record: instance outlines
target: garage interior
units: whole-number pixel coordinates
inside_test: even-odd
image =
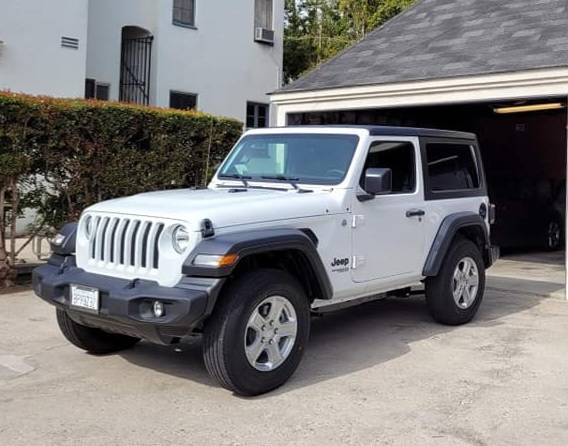
[[[565,259],[564,248],[565,230],[567,143],[567,123],[566,98],[548,97],[539,99],[476,103],[453,105],[310,112],[288,114],[288,125],[387,125],[434,128],[472,132],[477,134],[481,148],[491,201],[497,205],[497,221],[492,230],[492,241],[502,248],[502,259],[489,273],[496,278],[490,283],[498,288],[497,278],[506,281],[505,287],[547,296],[565,297]]]

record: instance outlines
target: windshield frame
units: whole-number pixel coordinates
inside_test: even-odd
[[[342,184],[346,180],[353,165],[354,160],[357,155],[359,146],[361,142],[361,136],[357,133],[351,133],[305,132],[265,132],[261,133],[246,133],[240,138],[228,154],[217,170],[212,182],[227,181],[243,183],[241,178],[222,175],[223,170],[228,167],[233,160],[242,143],[248,138],[263,137],[295,137],[322,136],[320,137],[347,136],[353,138],[354,147],[350,158],[345,167],[342,178],[317,181],[301,178],[297,181],[295,177],[293,182],[299,185],[305,185],[317,187],[336,187]],[[264,176],[272,176],[271,172],[267,172],[260,175],[251,175],[248,173],[242,175],[248,183],[260,183],[286,185],[290,184],[289,179],[261,178]]]

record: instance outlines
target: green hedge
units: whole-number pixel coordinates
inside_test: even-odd
[[[185,187],[203,186],[242,132],[243,124],[234,120],[216,117],[202,113],[135,106],[109,102],[53,99],[0,92],[0,186],[10,177],[17,176],[22,190],[22,202],[24,206],[37,208],[47,225],[56,227],[63,222],[76,219],[85,207],[102,200],[146,191]]]

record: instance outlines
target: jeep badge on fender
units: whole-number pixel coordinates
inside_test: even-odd
[[[447,131],[389,127],[321,127],[266,128],[246,132],[229,154],[206,190],[174,190],[148,193],[102,202],[85,209],[77,223],[65,225],[52,243],[53,254],[48,263],[33,270],[34,293],[56,307],[57,321],[64,336],[77,347],[94,354],[115,352],[132,346],[142,339],[159,344],[174,344],[189,336],[202,335],[203,355],[208,372],[223,386],[240,395],[260,395],[285,383],[295,371],[308,344],[312,311],[330,311],[346,305],[354,305],[423,282],[429,313],[440,323],[454,325],[467,323],[474,317],[483,299],[486,269],[492,265],[499,251],[490,245],[490,213],[480,214],[479,209],[490,207],[478,143],[474,134]]]

